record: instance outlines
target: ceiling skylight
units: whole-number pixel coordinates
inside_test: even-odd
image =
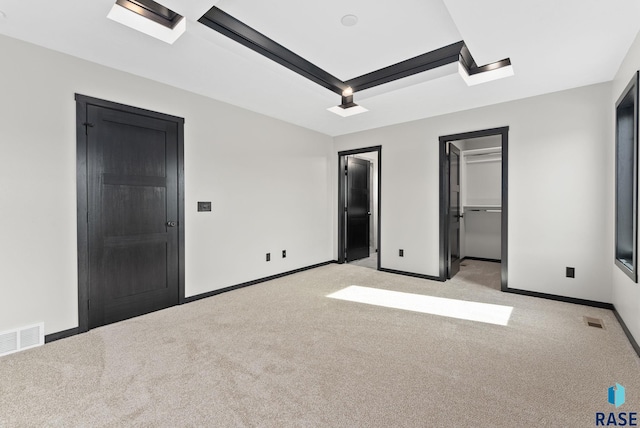
[[[186,31],[186,21],[184,17],[169,9],[151,0],[117,0],[107,16],[108,18],[141,32],[170,44],[172,44]]]
[[[335,106],[327,109],[327,110],[339,115],[343,117],[347,117],[366,112],[369,110],[365,108],[356,104],[352,105],[354,106],[349,107]]]
[[[349,86],[342,91],[342,101],[341,105],[335,106],[327,109],[330,111],[343,117],[347,117],[366,112],[369,110],[353,102],[353,89]]]
[[[488,82],[512,76],[514,75],[514,71],[510,61],[508,60],[501,61],[484,66],[476,68],[470,73],[464,65],[460,61],[458,64],[458,71],[468,86],[471,86]]]

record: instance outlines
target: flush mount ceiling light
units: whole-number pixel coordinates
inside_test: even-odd
[[[172,44],[186,31],[186,21],[184,17],[169,9],[151,0],[117,0],[107,16],[108,18],[141,32],[170,44]]]
[[[341,18],[341,22],[343,26],[351,27],[356,25],[358,21],[358,17],[354,15],[350,14],[349,14],[347,15],[346,15]]]

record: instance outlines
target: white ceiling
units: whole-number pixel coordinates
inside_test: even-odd
[[[160,0],[163,4],[188,18],[186,33],[171,46],[105,18],[115,0],[0,0],[0,8],[7,16],[0,19],[0,33],[210,97],[330,135],[338,135],[611,80],[640,29],[640,0],[547,0],[525,1],[501,0],[396,0],[392,2],[372,2],[368,0],[325,0],[321,2],[241,0]],[[366,114],[343,118],[325,110],[339,103],[339,96],[196,22],[208,9],[215,5],[343,81],[464,39],[479,66],[510,57],[516,76],[468,88],[452,65],[355,94],[355,101],[368,109]],[[356,14],[360,20],[355,27],[343,27],[339,19],[346,14]]]
[[[456,42],[462,39],[443,2],[418,0],[395,0],[391,2],[373,2],[369,0],[329,1],[282,1],[272,2],[260,0],[220,0],[216,6],[269,37],[326,71],[345,81]],[[341,24],[341,18],[349,13],[358,16],[358,24],[352,27],[346,27]]]

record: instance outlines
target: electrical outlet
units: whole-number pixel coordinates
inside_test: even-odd
[[[270,253],[266,253],[266,260],[268,263],[271,259],[271,257]]]
[[[282,250],[282,258],[286,258],[287,254],[286,255],[286,250]]]
[[[401,249],[399,251],[399,257],[404,257],[404,251],[405,250]]]
[[[575,268],[573,267],[566,267],[566,277],[569,278],[575,278]]]

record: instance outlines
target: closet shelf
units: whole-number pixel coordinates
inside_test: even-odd
[[[501,205],[470,205],[466,206],[463,206],[463,208],[464,212],[473,211],[495,212],[501,212]]]

